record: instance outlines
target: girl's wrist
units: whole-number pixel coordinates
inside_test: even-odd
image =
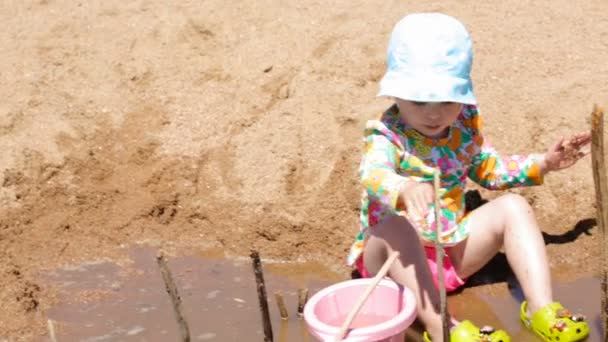
[[[543,176],[547,174],[551,171],[552,171],[547,161],[547,157],[546,152],[544,155],[543,153],[539,161],[539,165],[540,171]]]
[[[398,208],[402,209],[407,210],[407,203],[405,203],[405,197],[404,199],[405,194],[411,191],[411,186],[415,185],[415,181],[409,180],[410,179],[406,180],[400,185],[399,190]]]
[[[408,181],[407,180],[403,182],[402,182],[399,187],[398,190],[398,196],[397,205],[397,209],[404,209],[406,208],[406,204],[404,200],[404,195]]]

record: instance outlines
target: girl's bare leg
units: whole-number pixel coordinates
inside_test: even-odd
[[[523,197],[513,194],[507,194],[492,201],[473,211],[470,215],[471,232],[468,238],[450,250],[449,255],[460,277],[465,278],[470,276],[482,267],[504,246],[507,259],[517,278],[529,303],[529,311],[533,313],[552,301],[552,294],[550,273],[543,239],[532,209],[528,203]]]
[[[389,276],[398,283],[411,289],[416,297],[418,318],[422,321],[434,341],[442,341],[442,323],[440,313],[440,303],[439,294],[435,286],[427,261],[426,256],[417,232],[406,218],[396,216],[387,219],[372,228],[370,236],[366,244],[363,256],[366,269],[372,275],[378,272],[391,251],[399,251],[400,256],[389,270]]]

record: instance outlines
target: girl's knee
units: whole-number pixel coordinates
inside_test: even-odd
[[[370,232],[371,236],[380,239],[384,244],[387,251],[394,250],[400,251],[403,255],[408,250],[415,250],[423,247],[416,229],[405,217],[397,216],[392,216],[384,220],[378,225],[371,227]]]
[[[371,234],[385,240],[394,242],[405,241],[417,241],[419,242],[417,230],[405,217],[399,216],[392,216],[384,220],[379,224],[371,228]]]
[[[531,211],[531,207],[527,199],[522,196],[514,193],[510,193],[500,197],[501,202],[503,202],[501,206],[508,212],[514,214],[520,214],[524,211]]]

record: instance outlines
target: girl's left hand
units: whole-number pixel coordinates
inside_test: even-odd
[[[543,164],[544,173],[561,170],[569,167],[575,164],[579,160],[589,154],[591,150],[582,150],[582,148],[588,145],[591,141],[591,132],[584,132],[582,133],[576,134],[567,139],[562,137],[558,142],[551,146],[545,154],[544,165]]]

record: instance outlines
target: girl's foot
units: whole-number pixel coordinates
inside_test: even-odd
[[[486,326],[479,328],[470,321],[466,320],[461,322],[451,330],[450,337],[452,342],[510,342],[510,336],[503,330],[496,330],[492,327]],[[428,333],[424,332],[424,342],[430,342],[432,341]]]
[[[525,301],[521,304],[520,318],[524,325],[538,335],[545,341],[573,342],[582,340],[588,336],[589,328],[585,316],[578,314],[573,314],[568,310],[563,307],[560,303],[556,302],[549,304],[542,308],[532,315],[528,314],[527,302]]]

